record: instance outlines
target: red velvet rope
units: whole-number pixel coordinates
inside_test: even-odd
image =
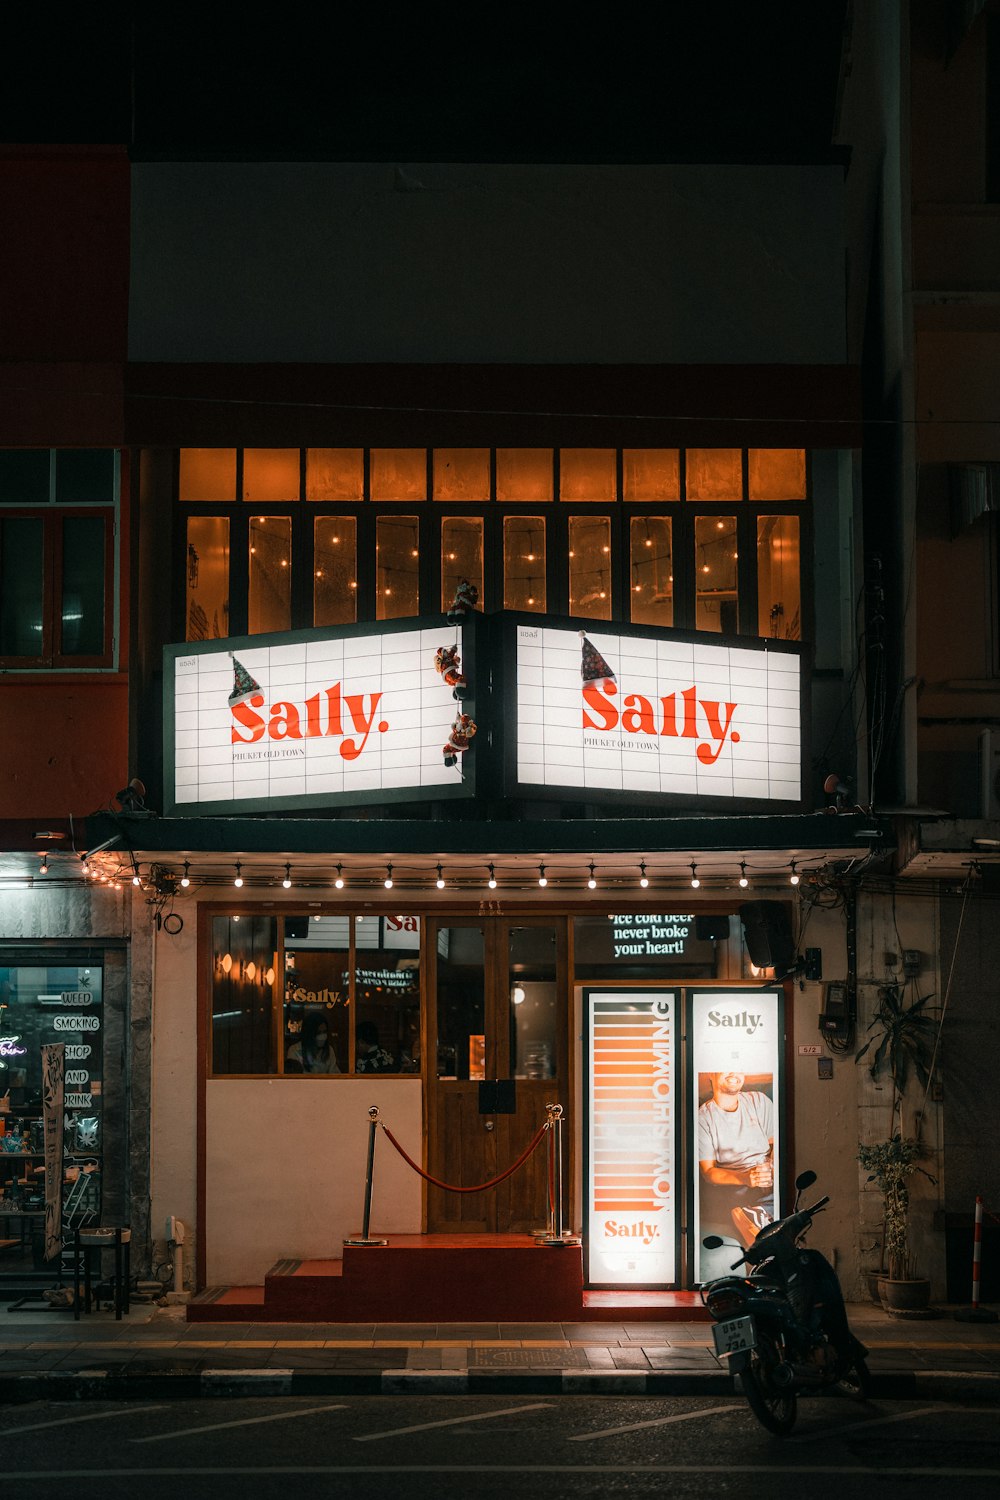
[[[517,1171],[536,1149],[548,1127],[547,1123],[542,1125],[522,1155],[504,1172],[484,1183],[469,1187],[460,1187],[445,1183],[424,1171],[407,1153],[384,1123],[380,1122],[383,1130],[390,1142],[411,1168],[426,1181],[437,1187],[446,1191],[463,1194],[481,1192],[500,1183]]]

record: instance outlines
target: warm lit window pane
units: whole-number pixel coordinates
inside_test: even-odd
[[[490,494],[490,473],[489,450],[484,448],[452,449],[433,450],[433,496],[436,501],[488,501]]]
[[[679,455],[677,449],[625,449],[623,453],[623,498],[628,501],[680,500]]]
[[[631,618],[634,623],[666,627],[673,626],[673,596],[672,527],[670,518],[651,516],[635,516],[630,521],[630,556]]]
[[[64,516],[62,546],[62,593],[60,614],[61,655],[86,657],[103,655],[105,647],[105,519],[98,515]]]
[[[617,499],[616,486],[616,455],[614,449],[563,448],[560,453],[560,498],[565,501],[594,501],[613,502]]]
[[[524,926],[510,929],[508,944],[508,968],[507,991],[509,997],[510,1073],[517,1079],[547,1079],[556,1077],[559,1040],[557,1019],[559,1013],[558,996],[557,937],[555,927]]]
[[[419,517],[408,515],[377,517],[376,619],[381,620],[419,615]]]
[[[805,451],[796,449],[760,450],[751,448],[748,453],[748,474],[749,496],[750,500],[774,501],[802,499],[806,498],[806,478]]]
[[[569,517],[568,529],[569,543],[569,613],[607,619],[611,617],[611,543],[610,520],[607,516],[580,517]]]
[[[371,450],[371,498],[375,501],[424,501],[427,497],[426,449],[421,448],[381,448]]]
[[[542,612],[546,609],[545,524],[544,518],[535,516],[509,516],[504,519],[504,608]]]
[[[212,922],[213,961],[211,1000],[212,1071],[217,1075],[275,1073],[274,1008],[278,984],[277,925],[274,917],[245,915],[241,918],[215,917]]]
[[[400,912],[384,922],[383,946],[379,946],[379,919],[355,921],[356,948],[354,1012],[355,1072],[359,1074],[419,1073],[420,1069],[420,916]]]
[[[801,639],[799,520],[797,516],[772,515],[758,517],[757,530],[758,607],[758,632],[761,636],[796,641]]]
[[[689,500],[710,501],[728,501],[741,500],[743,496],[741,449],[687,449],[686,454],[686,495]]]
[[[43,653],[44,522],[41,518],[0,517],[0,657],[40,657]]]
[[[325,517],[316,519],[314,526],[314,626],[325,626],[355,623],[357,616],[356,533],[355,517]]]
[[[442,610],[447,610],[453,602],[458,584],[465,580],[477,587],[481,608],[483,595],[483,518],[478,516],[443,518],[441,525],[441,552]]]
[[[229,633],[229,520],[225,517],[188,516],[187,527],[186,598],[186,640],[224,639]]]
[[[180,450],[179,496],[181,501],[196,502],[234,501],[236,492],[236,448],[186,448]]]
[[[499,448],[496,455],[497,471],[497,500],[505,502],[529,501],[533,502],[552,501],[553,494],[552,450],[547,448]]]
[[[284,517],[253,517],[250,523],[249,590],[249,634],[289,630],[291,623],[291,519]]]
[[[256,504],[279,503],[298,500],[300,492],[300,451],[296,448],[246,448],[243,459],[243,500]]]
[[[738,629],[737,558],[736,517],[696,517],[695,526],[696,558],[696,629],[736,635]]]
[[[306,457],[306,499],[310,501],[360,501],[363,497],[363,448],[309,448]]]

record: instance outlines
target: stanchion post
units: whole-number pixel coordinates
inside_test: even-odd
[[[981,1308],[979,1302],[982,1230],[983,1218],[983,1198],[978,1194],[975,1202],[972,1288],[972,1300],[970,1308],[959,1308],[955,1315],[957,1320],[975,1322],[998,1322],[998,1315],[994,1310]]]
[[[360,1237],[347,1238],[343,1242],[345,1246],[381,1246],[388,1242],[383,1238],[371,1238],[369,1234],[373,1186],[375,1142],[379,1119],[379,1106],[371,1106],[369,1110],[369,1133],[368,1142],[362,1233]]]
[[[562,1143],[563,1107],[559,1104],[548,1104],[546,1108],[549,1116],[551,1161],[553,1165],[552,1179],[554,1191],[554,1200],[550,1205],[549,1233],[542,1242],[548,1246],[563,1246],[579,1244],[578,1238],[567,1234],[563,1226],[563,1165]]]

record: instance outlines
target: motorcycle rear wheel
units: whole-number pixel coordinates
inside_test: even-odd
[[[787,1435],[795,1425],[797,1414],[797,1398],[793,1392],[775,1390],[771,1384],[766,1365],[755,1350],[751,1355],[749,1365],[740,1373],[743,1392],[754,1415],[767,1430],[779,1436]]]

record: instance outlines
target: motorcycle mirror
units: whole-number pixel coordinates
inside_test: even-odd
[[[702,1243],[704,1248],[713,1250],[722,1247],[725,1242],[720,1236],[714,1235],[709,1235],[703,1239]]]
[[[813,1171],[808,1170],[798,1175],[795,1181],[795,1187],[798,1192],[801,1192],[815,1183],[817,1179],[817,1174]]]

